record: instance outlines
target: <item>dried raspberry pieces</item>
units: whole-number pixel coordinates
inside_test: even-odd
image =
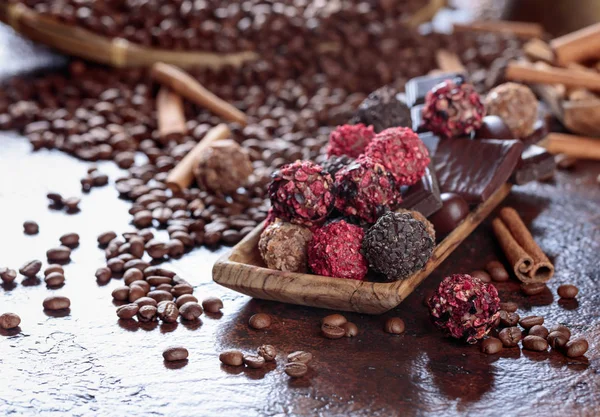
[[[354,125],[345,125],[339,126],[331,132],[326,152],[328,157],[345,155],[352,158],[356,158],[364,152],[365,148],[374,137],[375,133],[372,126],[366,126],[362,123]]]

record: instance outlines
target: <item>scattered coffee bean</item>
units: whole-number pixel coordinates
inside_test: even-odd
[[[128,304],[118,307],[116,311],[118,317],[122,319],[131,319],[136,316],[140,308],[137,304],[133,303],[132,304]]]
[[[108,283],[111,279],[112,275],[112,271],[107,267],[101,267],[96,270],[95,276],[96,278],[98,283],[103,284],[104,284]]]
[[[118,301],[123,301],[128,300],[130,288],[127,286],[121,286],[114,288],[111,294],[112,294],[113,299],[117,300]]]
[[[553,331],[552,333],[551,331],[547,337],[547,340],[550,346],[554,349],[559,349],[565,346],[569,340],[569,336],[566,334],[562,332],[558,331]]]
[[[125,262],[121,259],[117,258],[112,258],[107,261],[107,267],[114,273],[120,273],[124,271],[124,266]]]
[[[576,297],[579,291],[577,287],[573,285],[569,284],[564,284],[560,286],[559,286],[557,290],[558,295],[562,298],[565,299],[572,299]]]
[[[244,355],[243,360],[244,364],[250,368],[256,369],[264,367],[264,366],[266,362],[264,358],[262,356],[258,355]]]
[[[185,284],[179,284],[172,287],[171,293],[174,297],[178,297],[185,294],[192,294],[194,290],[192,289],[194,288],[189,285]]]
[[[304,364],[308,364],[313,359],[313,355],[309,352],[303,351],[296,351],[287,355],[287,361],[290,362],[299,362]]]
[[[391,334],[402,334],[405,330],[405,325],[404,321],[400,318],[396,317],[392,317],[387,320],[384,326],[384,331]]]
[[[544,322],[544,318],[540,316],[529,316],[519,320],[519,324],[525,329],[529,329],[536,325],[542,325]]]
[[[164,277],[173,278],[176,276],[175,272],[169,270],[159,266],[149,266],[143,270],[144,274],[145,277],[154,276],[160,276]]]
[[[12,329],[18,327],[21,321],[20,317],[16,314],[12,313],[5,313],[1,315],[0,316],[0,328],[7,330]]]
[[[196,302],[187,302],[180,307],[179,311],[182,317],[186,320],[191,321],[195,320],[201,316],[203,312],[202,306]]]
[[[176,305],[173,301],[163,301],[158,303],[157,309],[157,313],[159,317],[163,322],[170,323],[176,322],[179,316],[179,310]]]
[[[519,328],[515,326],[516,327],[507,327],[503,329],[499,332],[499,338],[502,343],[504,347],[512,347],[517,346],[518,342],[522,339],[522,333]]]
[[[505,268],[503,264],[498,261],[491,261],[487,263],[485,268],[490,275],[491,279],[497,282],[503,282],[509,280],[509,275]]]
[[[285,373],[289,376],[295,378],[301,377],[305,375],[308,371],[308,366],[300,362],[291,362],[286,364],[285,363],[284,369]]]
[[[261,345],[257,350],[258,355],[259,355],[265,359],[265,361],[273,361],[276,359],[277,351],[275,347],[271,345]]]
[[[146,305],[157,307],[158,303],[153,299],[149,297],[145,296],[137,299],[134,303],[140,307],[140,308]]]
[[[345,331],[342,327],[324,323],[321,327],[322,334],[327,338],[332,339],[338,339],[344,337],[346,332]]]
[[[219,359],[223,364],[231,366],[241,366],[243,363],[243,356],[242,352],[235,350],[231,350],[220,353]]]
[[[44,309],[49,310],[59,310],[66,309],[70,307],[70,299],[64,296],[51,296],[44,299],[43,304]]]
[[[135,285],[137,286],[132,286],[129,288],[128,301],[130,302],[134,302],[138,299],[147,295],[146,291],[142,287]]]
[[[486,271],[480,270],[475,270],[470,273],[471,276],[479,279],[483,282],[488,283],[492,281],[491,277]]]
[[[159,303],[162,301],[171,301],[175,298],[173,296],[170,292],[159,290],[153,290],[148,293],[147,296],[154,299]]]
[[[150,276],[146,278],[146,280],[149,284],[153,286],[157,286],[161,284],[171,284],[172,280],[172,278],[160,276]]]
[[[58,193],[53,192],[49,192],[48,194],[47,192],[47,197],[51,202],[54,205],[58,207],[61,207],[63,204],[63,197]]]
[[[137,312],[138,320],[141,322],[146,322],[155,321],[156,319],[157,307],[150,305],[146,305],[141,307],[140,306],[138,313]]]
[[[579,338],[568,341],[564,347],[565,355],[572,358],[578,357],[584,355],[587,351],[589,347],[588,341],[582,338]]]
[[[15,270],[7,268],[0,268],[0,278],[3,282],[8,283],[6,284],[11,283],[15,280],[17,276],[17,272]]]
[[[547,288],[546,284],[542,283],[533,283],[529,284],[521,284],[520,288],[523,293],[529,296],[537,295],[542,293]]]
[[[112,231],[108,231],[103,233],[98,236],[97,241],[100,246],[104,246],[109,244],[110,242],[111,241],[117,237],[116,233]]]
[[[489,337],[485,339],[480,343],[480,348],[481,352],[488,354],[495,354],[501,351],[503,347],[503,342],[500,340],[496,338],[492,337]]]
[[[221,300],[218,298],[212,296],[207,298],[202,301],[202,306],[205,311],[209,313],[219,313],[222,308],[223,308],[223,304]]]
[[[174,257],[175,258],[179,257],[183,255],[185,251],[185,247],[183,243],[179,240],[175,239],[171,240],[165,244],[165,249],[170,257]]]
[[[518,308],[518,306],[516,303],[512,302],[503,302],[501,303],[500,304],[500,309],[510,313],[516,312]]]
[[[515,326],[519,323],[520,317],[517,313],[509,313],[503,310],[499,311],[499,316],[500,320],[499,325],[502,327],[511,327]]]
[[[52,264],[45,268],[44,272],[44,276],[46,276],[50,274],[50,273],[57,272],[64,275],[64,269],[61,265],[57,264]]]
[[[65,281],[65,278],[63,274],[59,272],[52,272],[46,276],[44,280],[47,286],[50,287],[59,287],[63,285]]]
[[[179,309],[184,304],[190,302],[198,303],[198,299],[194,296],[191,294],[185,294],[176,298],[176,303]],[[167,284],[162,284],[157,287],[157,289],[161,289],[160,287],[163,285],[169,285]]]
[[[148,291],[149,293],[151,288],[150,285],[150,284],[143,280],[138,280],[133,282],[129,285],[130,287],[134,286],[138,286],[142,288],[147,295]]]
[[[350,322],[345,322],[341,327],[344,329],[346,338],[347,337],[355,337],[358,333],[358,328],[355,324]]]
[[[523,348],[528,350],[537,351],[545,351],[548,347],[548,342],[544,338],[537,336],[531,335],[527,335],[523,340]]]
[[[161,290],[169,292],[171,292],[173,288],[173,286],[169,284],[164,283],[159,285],[154,289],[159,290]]]
[[[75,212],[79,210],[79,208],[80,198],[74,197],[70,197],[62,200],[63,205],[67,208],[67,212]]]
[[[553,326],[550,330],[549,329],[550,333],[555,332],[560,332],[564,333],[567,337],[568,340],[571,336],[571,332],[569,328],[563,325],[555,325],[557,326]]]
[[[342,326],[345,322],[346,324],[347,320],[343,315],[339,314],[333,314],[325,317],[321,320],[321,324],[326,324],[334,326]]]
[[[124,282],[125,285],[129,285],[134,282],[137,281],[144,280],[144,274],[139,270],[135,268],[131,268],[131,269],[126,270],[123,276]]]
[[[163,351],[162,355],[163,355],[164,360],[169,362],[174,361],[178,361],[185,360],[189,357],[189,353],[187,349],[183,347],[178,346],[176,347],[170,347]]]
[[[77,247],[79,244],[80,236],[76,233],[68,233],[63,235],[62,235],[59,240],[60,240],[61,244],[67,247],[72,248]]]
[[[52,248],[46,251],[46,255],[49,262],[56,263],[61,263],[69,261],[71,253],[71,249],[65,246],[60,246],[55,248]]]
[[[528,335],[532,335],[541,337],[545,339],[548,337],[549,333],[548,329],[542,325],[534,325],[529,329],[528,334]]]
[[[28,278],[32,278],[36,276],[39,271],[41,270],[42,262],[38,260],[31,260],[33,261],[26,262],[19,270],[20,273]]]
[[[271,316],[265,313],[257,313],[250,317],[249,322],[249,326],[253,328],[258,330],[265,329],[271,326]]]
[[[39,225],[34,221],[25,221],[23,224],[24,233],[28,235],[35,235],[39,233]]]

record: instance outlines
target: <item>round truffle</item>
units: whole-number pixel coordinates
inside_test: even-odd
[[[423,176],[430,161],[428,150],[416,133],[409,128],[401,127],[397,127],[387,129],[378,134],[366,148],[365,155],[381,162],[389,172],[393,174],[398,185],[410,185],[414,184]]]
[[[430,217],[436,231],[440,236],[444,236],[452,232],[470,212],[469,207],[464,198],[457,194],[451,193],[444,193],[440,196],[443,204],[441,208]]]
[[[276,220],[264,229],[260,237],[258,246],[261,255],[268,268],[283,271],[307,273],[307,245],[312,237],[312,233],[308,228],[282,221]]]
[[[346,155],[341,155],[339,156],[331,156],[323,163],[321,165],[326,172],[327,172],[333,177],[343,168],[349,165],[355,161],[355,159],[350,157]]]
[[[381,163],[370,158],[363,156],[348,166],[339,171],[335,176],[337,193],[335,202],[335,206],[343,215],[353,216],[363,220],[368,223],[373,223],[385,212],[394,208],[401,200],[401,195],[393,176]]]
[[[517,138],[523,138],[533,133],[538,111],[538,103],[536,97],[529,87],[517,83],[509,82],[500,85],[490,90],[485,98],[485,105],[488,114],[496,115],[502,118],[513,134]]]
[[[194,168],[194,173],[198,186],[202,189],[214,192],[223,193],[232,193],[245,184],[248,178],[253,172],[253,167],[248,154],[239,144],[232,140],[227,139],[218,141],[212,144],[203,152]]]
[[[361,280],[364,278],[367,272],[367,263],[361,252],[361,247],[364,236],[364,231],[361,227],[350,224],[343,220],[339,220],[328,224],[315,230],[312,239],[308,245],[308,257],[310,268],[315,274],[333,277]]]
[[[485,283],[467,274],[456,274],[443,279],[436,291],[428,301],[428,305],[433,323],[449,336],[460,339],[472,344],[483,338],[493,327],[499,315],[499,306],[500,300],[495,285]]]
[[[397,90],[391,86],[384,86],[369,94],[365,100],[360,104],[351,122],[356,123],[362,123],[366,125],[372,125],[376,133],[391,127],[412,127],[412,122],[410,109],[403,101],[399,99]]]
[[[363,242],[363,252],[373,270],[383,274],[389,282],[404,279],[423,268],[433,253],[434,240],[429,233],[425,224],[413,217],[411,213],[403,213],[387,212],[366,232]]]
[[[445,138],[469,135],[481,126],[482,120],[485,115],[485,108],[479,95],[471,84],[465,83],[462,77],[458,77],[451,80],[447,80],[437,85],[426,94],[424,106],[422,110],[423,127]]]
[[[284,220],[309,227],[322,224],[332,209],[335,201],[333,190],[333,179],[321,166],[309,161],[298,161],[285,165],[273,173],[271,182],[268,188],[268,193],[275,216]]]
[[[366,146],[368,145],[375,135],[375,133],[372,126],[366,126],[361,123],[353,125],[347,124],[338,127],[330,133],[329,141],[326,152],[328,157],[346,155],[352,158],[356,158],[364,152]]]

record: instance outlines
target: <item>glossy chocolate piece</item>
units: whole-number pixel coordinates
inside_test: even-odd
[[[434,166],[437,173],[441,191],[460,194],[469,204],[478,204],[488,199],[498,188],[509,180],[520,158],[524,146],[520,140],[507,140],[485,139],[478,140],[462,139],[447,139],[441,140],[434,158]]]
[[[433,156],[437,151],[441,138],[432,132],[424,132],[418,134],[419,138],[423,141],[429,152],[430,158],[434,159]]]
[[[525,146],[534,145],[544,139],[549,132],[548,124],[545,119],[538,119],[535,124],[533,133],[528,136],[521,139],[525,145]]]
[[[483,118],[482,125],[475,133],[475,138],[480,139],[515,139],[509,128],[499,116],[493,115],[488,115]]]
[[[523,151],[519,162],[511,178],[511,182],[515,184],[520,185],[533,181],[549,178],[553,175],[556,168],[556,164],[554,156],[541,147],[536,145],[531,145]]]
[[[442,206],[442,201],[440,195],[439,185],[433,168],[430,165],[426,170],[425,174],[419,182],[409,187],[402,187],[401,191],[403,200],[399,207],[418,211],[426,217],[428,217],[439,210]]]
[[[458,194],[450,193],[444,193],[441,195],[442,207],[433,215],[429,219],[432,223],[436,232],[436,236],[438,239],[452,232],[470,212],[468,203]]]
[[[429,75],[412,78],[405,84],[406,104],[410,107],[424,103],[426,93],[436,85],[443,81],[454,78],[458,76],[464,76],[464,74],[456,73],[450,72],[452,73],[445,73],[437,75]]]

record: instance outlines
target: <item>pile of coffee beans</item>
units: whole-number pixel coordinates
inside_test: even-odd
[[[220,353],[219,359],[225,366],[240,366],[244,365],[249,368],[256,369],[263,368],[268,362],[276,362],[277,354],[277,349],[271,345],[262,345],[257,350],[257,354],[244,353],[238,350],[228,350]],[[313,356],[310,352],[302,351],[296,351],[287,355],[286,360],[287,361],[284,365],[284,372],[289,376],[293,378],[298,378],[306,375],[309,369],[308,364],[312,361]]]

